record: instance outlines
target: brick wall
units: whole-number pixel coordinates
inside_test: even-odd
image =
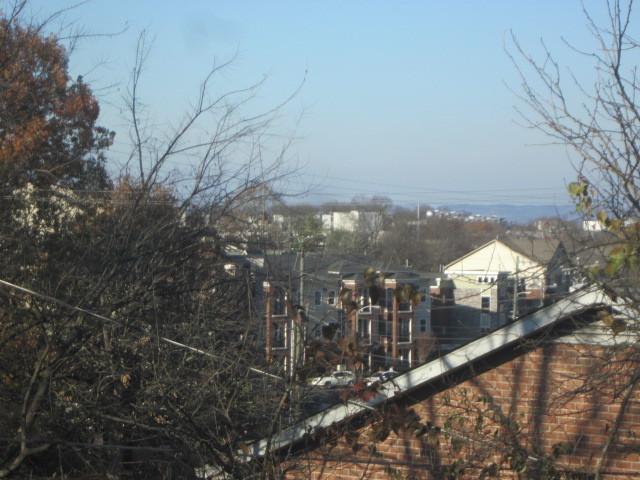
[[[412,392],[410,405],[422,419],[442,428],[437,445],[432,445],[427,435],[418,438],[409,434],[392,434],[372,451],[370,443],[365,440],[367,427],[360,428],[360,450],[356,453],[342,441],[303,454],[296,459],[296,469],[289,472],[287,478],[346,479],[442,479],[445,471],[464,460],[465,471],[454,478],[481,478],[481,467],[496,463],[496,478],[511,478],[526,465],[525,478],[550,478],[540,469],[545,466],[585,473],[594,471],[633,381],[638,367],[638,353],[634,349],[611,351],[591,346],[550,343],[518,356],[499,359],[475,368],[485,370],[457,378],[448,378],[438,385],[429,385],[430,391]],[[634,436],[640,432],[640,396],[633,390],[620,421],[617,438],[612,442],[602,468],[602,478],[608,480],[640,478],[640,444]]]

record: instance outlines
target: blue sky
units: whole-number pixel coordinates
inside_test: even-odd
[[[279,121],[283,135],[290,133],[299,114],[303,113],[296,140],[288,153],[303,169],[286,187],[291,191],[312,186],[312,201],[348,200],[357,195],[388,195],[399,203],[505,202],[512,203],[568,203],[564,185],[576,176],[563,147],[539,145],[547,140],[539,134],[516,125],[514,107],[519,101],[504,83],[518,89],[519,79],[504,50],[511,29],[528,50],[538,53],[541,38],[581,75],[592,75],[591,69],[580,70],[560,40],[561,36],[581,47],[592,45],[578,0],[393,1],[359,0],[324,1],[188,0],[93,0],[67,15],[93,31],[112,32],[127,29],[113,38],[99,38],[84,42],[73,57],[72,72],[88,78],[102,103],[102,124],[118,132],[113,154],[128,151],[128,136],[119,115],[139,32],[144,28],[156,39],[143,82],[144,99],[158,124],[177,118],[215,58],[224,59],[240,52],[220,89],[251,84],[268,74],[267,82],[257,102],[256,110],[280,103],[305,82],[297,96],[286,106]],[[30,7],[41,14],[71,4],[61,0],[35,0]],[[603,3],[586,0],[586,5]]]

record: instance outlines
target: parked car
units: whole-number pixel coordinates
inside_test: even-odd
[[[356,379],[355,375],[349,371],[337,371],[325,376],[313,378],[309,380],[309,384],[314,386],[335,387],[342,387],[351,386],[355,385]]]
[[[399,372],[392,370],[382,372],[378,372],[374,373],[365,379],[364,382],[368,385],[374,383],[383,383],[396,377],[400,375]]]

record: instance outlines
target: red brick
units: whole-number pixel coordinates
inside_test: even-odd
[[[553,445],[562,442],[576,443],[576,451],[561,457],[562,465],[588,469],[594,467],[620,408],[611,398],[612,389],[599,386],[592,392],[579,393],[586,379],[583,373],[589,374],[599,353],[592,347],[558,344],[545,349],[548,361],[547,368],[542,349],[526,354],[448,390],[450,405],[444,405],[440,393],[413,407],[418,414],[441,426],[452,413],[466,416],[464,399],[471,401],[474,409],[488,409],[489,405],[473,401],[474,395],[481,396],[487,391],[495,405],[520,425],[520,444],[532,445],[550,452]],[[619,435],[620,445],[613,444],[605,468],[619,472],[634,473],[640,471],[640,459],[639,454],[616,450],[624,442],[628,448],[639,447],[627,434],[627,430],[640,431],[640,397],[636,397],[625,414]],[[422,463],[428,463],[428,458],[422,455],[424,442],[407,436],[398,437],[392,434],[378,449],[380,460]],[[314,475],[324,471],[320,478],[362,478],[363,473],[367,479],[388,478],[385,466],[348,463],[336,464],[329,462],[324,465],[319,460],[314,466]],[[608,371],[603,368],[598,371],[624,387],[629,375],[618,375],[618,371],[624,372],[624,365],[614,365]],[[444,465],[456,459],[456,455],[448,448],[449,442],[443,438],[437,452]],[[491,421],[489,413],[485,412],[485,429],[489,434],[482,441],[491,443],[493,431],[500,426]],[[476,418],[475,413],[466,419],[461,434],[471,434]],[[482,451],[486,446],[469,442],[463,450]],[[396,469],[403,475],[409,472],[410,467],[395,465]],[[430,478],[428,473],[420,468],[420,478]],[[505,471],[501,478],[513,478],[512,472]],[[626,365],[628,373],[638,365]],[[310,478],[292,474],[288,478]],[[464,388],[467,393],[466,398],[462,393]]]

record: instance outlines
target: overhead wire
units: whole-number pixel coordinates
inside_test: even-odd
[[[39,444],[44,445],[54,445],[101,449],[113,449],[137,451],[144,451],[168,453],[174,453],[175,450],[165,447],[148,447],[114,444],[102,444],[79,442],[74,442],[57,439],[27,439],[4,437],[0,437],[0,442],[13,443]]]
[[[56,304],[64,308],[68,309],[97,320],[101,322],[114,324],[123,327],[127,328],[143,336],[152,338],[158,341],[187,351],[219,360],[229,363],[234,363],[230,360],[225,358],[200,349],[162,336],[116,319],[106,317],[72,305],[56,298],[0,279],[0,286],[2,286],[28,294]],[[283,380],[281,377],[252,367],[245,367],[251,372],[279,380]]]
[[[416,199],[401,201],[397,198],[421,196],[420,202],[439,204],[455,202],[485,203],[490,202],[502,202],[507,201],[512,204],[515,200],[533,205],[540,205],[542,200],[556,201],[558,197],[568,198],[565,186],[530,188],[459,189],[437,189],[405,184],[398,184],[365,180],[360,176],[356,178],[322,175],[302,171],[294,176],[305,179],[311,184],[304,189],[310,190],[294,193],[302,198],[311,194],[315,197],[329,198],[342,197],[353,197],[354,193],[359,194],[388,195],[396,197],[394,204],[407,204],[416,203]],[[172,159],[167,163],[168,168],[175,169],[191,167],[193,163],[179,159]],[[224,165],[231,165],[235,168],[246,168],[247,162],[225,160]],[[129,154],[122,150],[109,149],[111,152],[121,156]],[[122,141],[118,144],[125,149],[134,145]],[[362,188],[363,184],[378,188],[374,191],[370,188]],[[333,183],[327,187],[324,180],[329,180]],[[316,191],[319,186],[321,190]]]
[[[128,203],[124,197],[127,192],[103,190],[84,190],[74,189],[69,192],[77,197],[82,197],[82,201],[89,201],[93,203]],[[509,200],[511,204],[516,199],[522,202],[526,200],[537,200],[530,203],[523,203],[519,205],[540,206],[539,199],[544,196],[540,194],[524,195],[518,194],[523,190],[515,190],[510,193],[500,197],[492,198],[496,202],[502,202]],[[325,197],[331,199],[326,202],[338,206],[351,206],[355,204],[351,201],[336,201],[335,198],[340,196],[352,198],[357,189],[347,188],[348,193],[336,193],[325,190],[313,196],[318,197]],[[425,204],[441,205],[443,201],[442,193],[428,193],[434,195],[441,195],[436,199],[431,200],[423,198],[402,200],[396,199],[389,202],[391,206],[395,207],[408,205]],[[29,192],[30,198],[39,201],[52,201],[51,197],[45,196],[52,193],[63,197],[68,201],[81,201],[61,192],[50,189],[33,189],[37,196]],[[472,197],[478,192],[469,191],[470,196],[462,196],[455,198],[447,198],[448,203],[475,203],[479,206],[486,205],[490,198],[484,197]],[[357,200],[356,206],[377,205],[378,201],[371,199],[370,201],[364,200]],[[5,200],[20,200],[21,198],[7,192],[0,197]],[[389,191],[387,192],[376,192],[376,195],[395,195],[399,192]],[[147,202],[164,203],[170,202],[155,199]],[[547,194],[545,198],[554,199],[556,194]],[[108,196],[116,192],[119,198]],[[450,192],[463,195],[465,192]],[[568,202],[558,206],[569,206]],[[359,190],[363,193],[370,193],[366,190]],[[297,206],[297,202],[290,205]],[[87,200],[91,196],[95,197]]]

